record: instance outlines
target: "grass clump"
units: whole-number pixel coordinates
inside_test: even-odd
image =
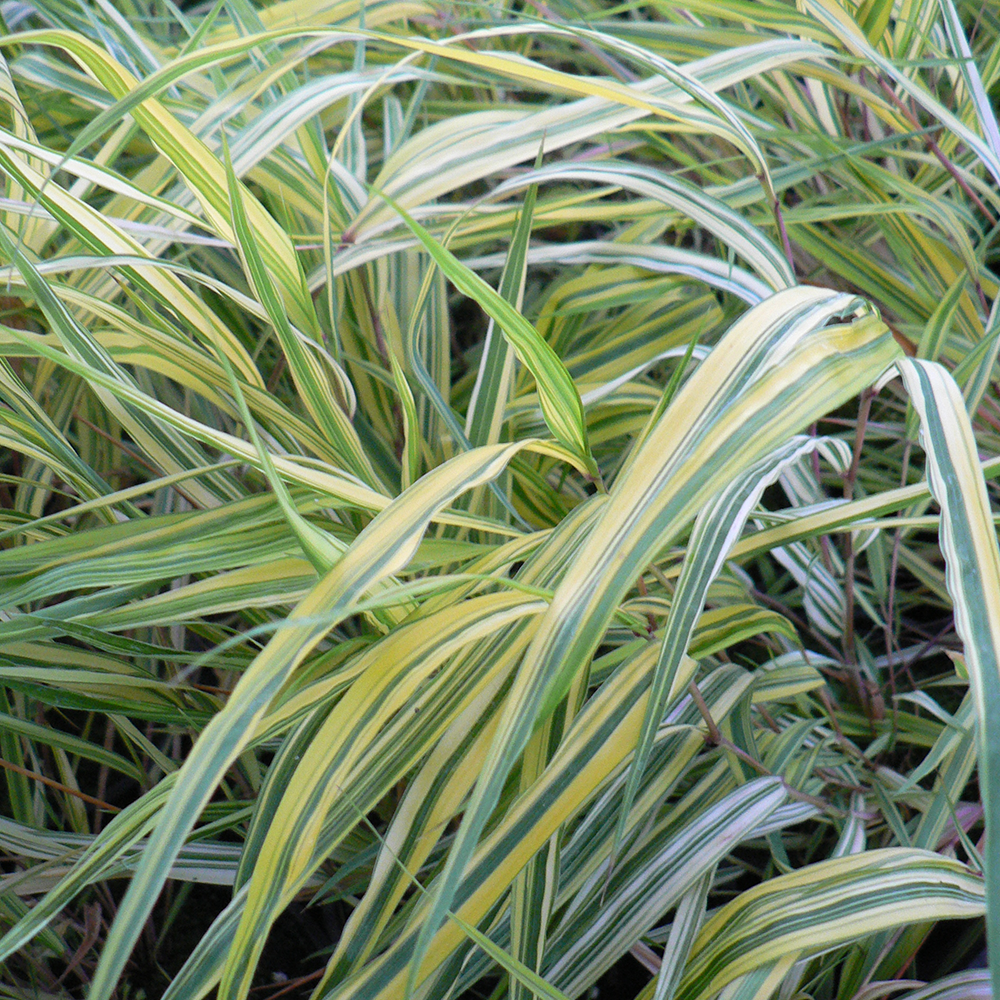
[[[984,837],[1000,802],[1000,747],[986,722],[1000,711],[1000,572],[993,509],[1000,456],[996,391],[1000,134],[990,97],[1000,69],[995,11],[965,2],[545,3],[331,2],[193,5],[40,1],[4,7],[0,58],[2,508],[0,662],[3,995],[182,998],[299,995],[320,998],[583,997],[595,988],[650,1000],[988,996],[989,973],[964,968],[998,918],[1000,839]],[[628,954],[649,971],[625,983]]]

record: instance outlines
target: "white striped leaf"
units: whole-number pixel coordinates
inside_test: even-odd
[[[956,629],[963,642],[978,723],[979,781],[988,828],[992,830],[1000,803],[1000,743],[990,737],[994,718],[1000,717],[1000,552],[973,434],[958,387],[945,370],[937,364],[907,359],[897,364],[921,421],[921,438],[928,457],[929,486],[941,509],[941,545],[946,561],[946,582],[953,601]],[[985,858],[989,899],[1000,898],[1000,837],[988,837]],[[988,938],[992,950],[1000,939],[1000,908],[991,905],[987,909]],[[1000,960],[992,963],[994,990],[1000,993]]]

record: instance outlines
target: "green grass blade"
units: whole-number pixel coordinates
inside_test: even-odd
[[[383,192],[382,197],[394,208],[448,278],[462,292],[475,300],[498,325],[536,381],[543,413],[554,437],[579,457],[595,475],[597,470],[587,442],[586,425],[579,394],[564,366],[551,347],[540,338],[536,330],[513,307],[439,243],[418,223]]]
[[[979,470],[977,449],[962,397],[953,379],[939,365],[907,359],[898,365],[921,421],[922,440],[928,455],[930,488],[942,511],[941,543],[946,559],[946,580],[954,605],[956,629],[963,642],[976,709],[979,750],[979,780],[988,829],[996,827],[1000,798],[1000,743],[988,737],[1000,710],[1000,557],[984,481]],[[1000,909],[991,902],[1000,896],[1000,837],[987,837],[985,860],[988,891],[987,923],[994,990],[1000,993],[1000,962],[993,953],[1000,938]]]

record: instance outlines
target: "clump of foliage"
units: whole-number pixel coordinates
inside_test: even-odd
[[[700,0],[678,3],[235,0],[180,9],[168,0],[13,0],[0,6],[0,260],[2,264],[0,737],[2,996],[233,998],[287,994],[342,1000],[581,997],[631,954],[650,971],[629,994],[648,1000],[989,996],[989,974],[965,970],[1000,899],[1000,837],[983,833],[1000,804],[1000,743],[984,721],[1000,712],[1000,561],[991,509],[1000,465],[998,229],[1000,134],[989,96],[1000,74],[1000,20],[993,5],[955,0]],[[274,985],[265,945],[302,928],[302,978]]]

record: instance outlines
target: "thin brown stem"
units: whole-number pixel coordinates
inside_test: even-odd
[[[98,798],[103,799],[105,795],[110,770],[107,764],[102,764],[99,770],[96,790]],[[115,729],[113,721],[108,718],[106,726],[103,744],[105,750],[109,752],[113,749],[115,734]],[[95,816],[92,831],[95,835],[99,833],[103,824],[103,811],[98,811]]]
[[[606,67],[616,78],[625,83],[634,83],[640,78],[616,59],[585,38],[578,38],[577,42],[583,50],[587,51]],[[535,8],[543,19],[548,22],[560,24],[566,24],[566,20],[559,15],[541,0],[528,0],[531,6]]]
[[[281,985],[279,990],[269,995],[265,1000],[277,1000],[277,998],[305,984],[320,979],[326,969],[321,969],[307,975],[292,979]],[[250,992],[271,988],[278,984],[272,983],[261,986],[252,988]]]
[[[133,449],[78,414],[74,414],[75,419],[108,441],[118,449],[157,476],[163,475],[163,470],[151,464]],[[182,496],[196,509],[201,508],[201,503],[191,494],[187,492],[178,483],[174,483],[172,489]]]
[[[67,966],[57,981],[57,986],[62,984],[74,972],[85,985],[89,982],[87,978],[82,972],[78,971],[80,966],[90,949],[100,940],[102,931],[102,910],[100,904],[96,902],[84,907],[84,923],[82,940]]]
[[[717,746],[733,754],[763,776],[778,777],[789,796],[798,800],[806,802],[826,813],[842,817],[849,815],[821,799],[802,792],[787,783],[783,777],[775,773],[724,736],[718,728],[702,695],[695,682],[691,681],[688,686],[688,690],[708,730],[705,737],[706,742]]]
[[[388,348],[382,324],[366,277],[362,272],[360,278],[360,284],[371,321],[377,349],[386,369],[390,367]]]
[[[924,139],[927,149],[934,155],[963,191],[983,214],[992,226],[997,225],[998,220],[961,175],[955,166],[942,151],[935,140],[927,134]],[[883,92],[896,107],[907,121],[915,130],[922,131],[923,127],[913,113],[899,97],[884,76],[879,73],[877,80]]]
[[[750,594],[758,601],[778,611],[798,628],[809,633],[831,658],[838,660],[842,660],[842,653],[828,639],[819,632],[811,629],[808,623],[789,609],[784,603],[753,587]]]
[[[714,744],[719,745],[723,738],[695,681],[691,680],[688,685],[688,690],[707,728],[707,739]]]
[[[266,385],[266,390],[269,395],[274,395],[287,365],[287,360],[285,354],[281,353],[278,358],[272,371],[268,378]]]
[[[830,549],[830,537],[824,533],[819,539],[821,557],[825,568],[828,572],[833,573],[833,564]],[[813,450],[810,457],[812,471],[817,487],[822,487],[822,482],[819,451]],[[814,422],[809,431],[811,437],[816,437],[818,433],[818,425]]]
[[[796,274],[795,262],[789,237],[783,216],[780,199],[776,195],[772,207],[780,236],[784,252],[793,276]]]
[[[57,790],[78,798],[87,803],[111,812],[121,812],[120,808],[104,801],[86,794],[48,777],[1,758],[0,759],[0,766],[6,769],[30,778]]]
[[[848,532],[844,536],[845,560],[845,599],[843,649],[846,663],[853,666],[855,662],[854,647],[854,608],[855,604],[854,587],[855,555],[852,534]],[[863,447],[864,439],[874,394],[870,387],[863,392],[860,404],[851,464],[844,478],[843,495],[846,500],[852,499]],[[856,683],[860,693],[861,688],[860,677]]]
[[[887,666],[893,710],[893,725],[895,730],[898,711],[896,703],[896,667],[893,647],[899,647],[895,636],[896,592],[900,549],[902,538],[902,529],[896,529],[894,535],[889,574],[886,613],[886,642]],[[909,462],[913,443],[907,439],[903,452],[900,485],[905,487],[908,477]]]
[[[850,500],[853,494],[853,490],[860,464],[860,460],[874,393],[873,388],[868,388],[863,392],[860,404],[851,464],[844,478],[843,494],[844,498]]]
[[[648,624],[648,629],[651,637],[655,633],[657,626],[656,616],[651,612],[646,612],[645,616]],[[642,574],[640,574],[637,580],[637,588],[640,596],[645,597],[649,594]]]

